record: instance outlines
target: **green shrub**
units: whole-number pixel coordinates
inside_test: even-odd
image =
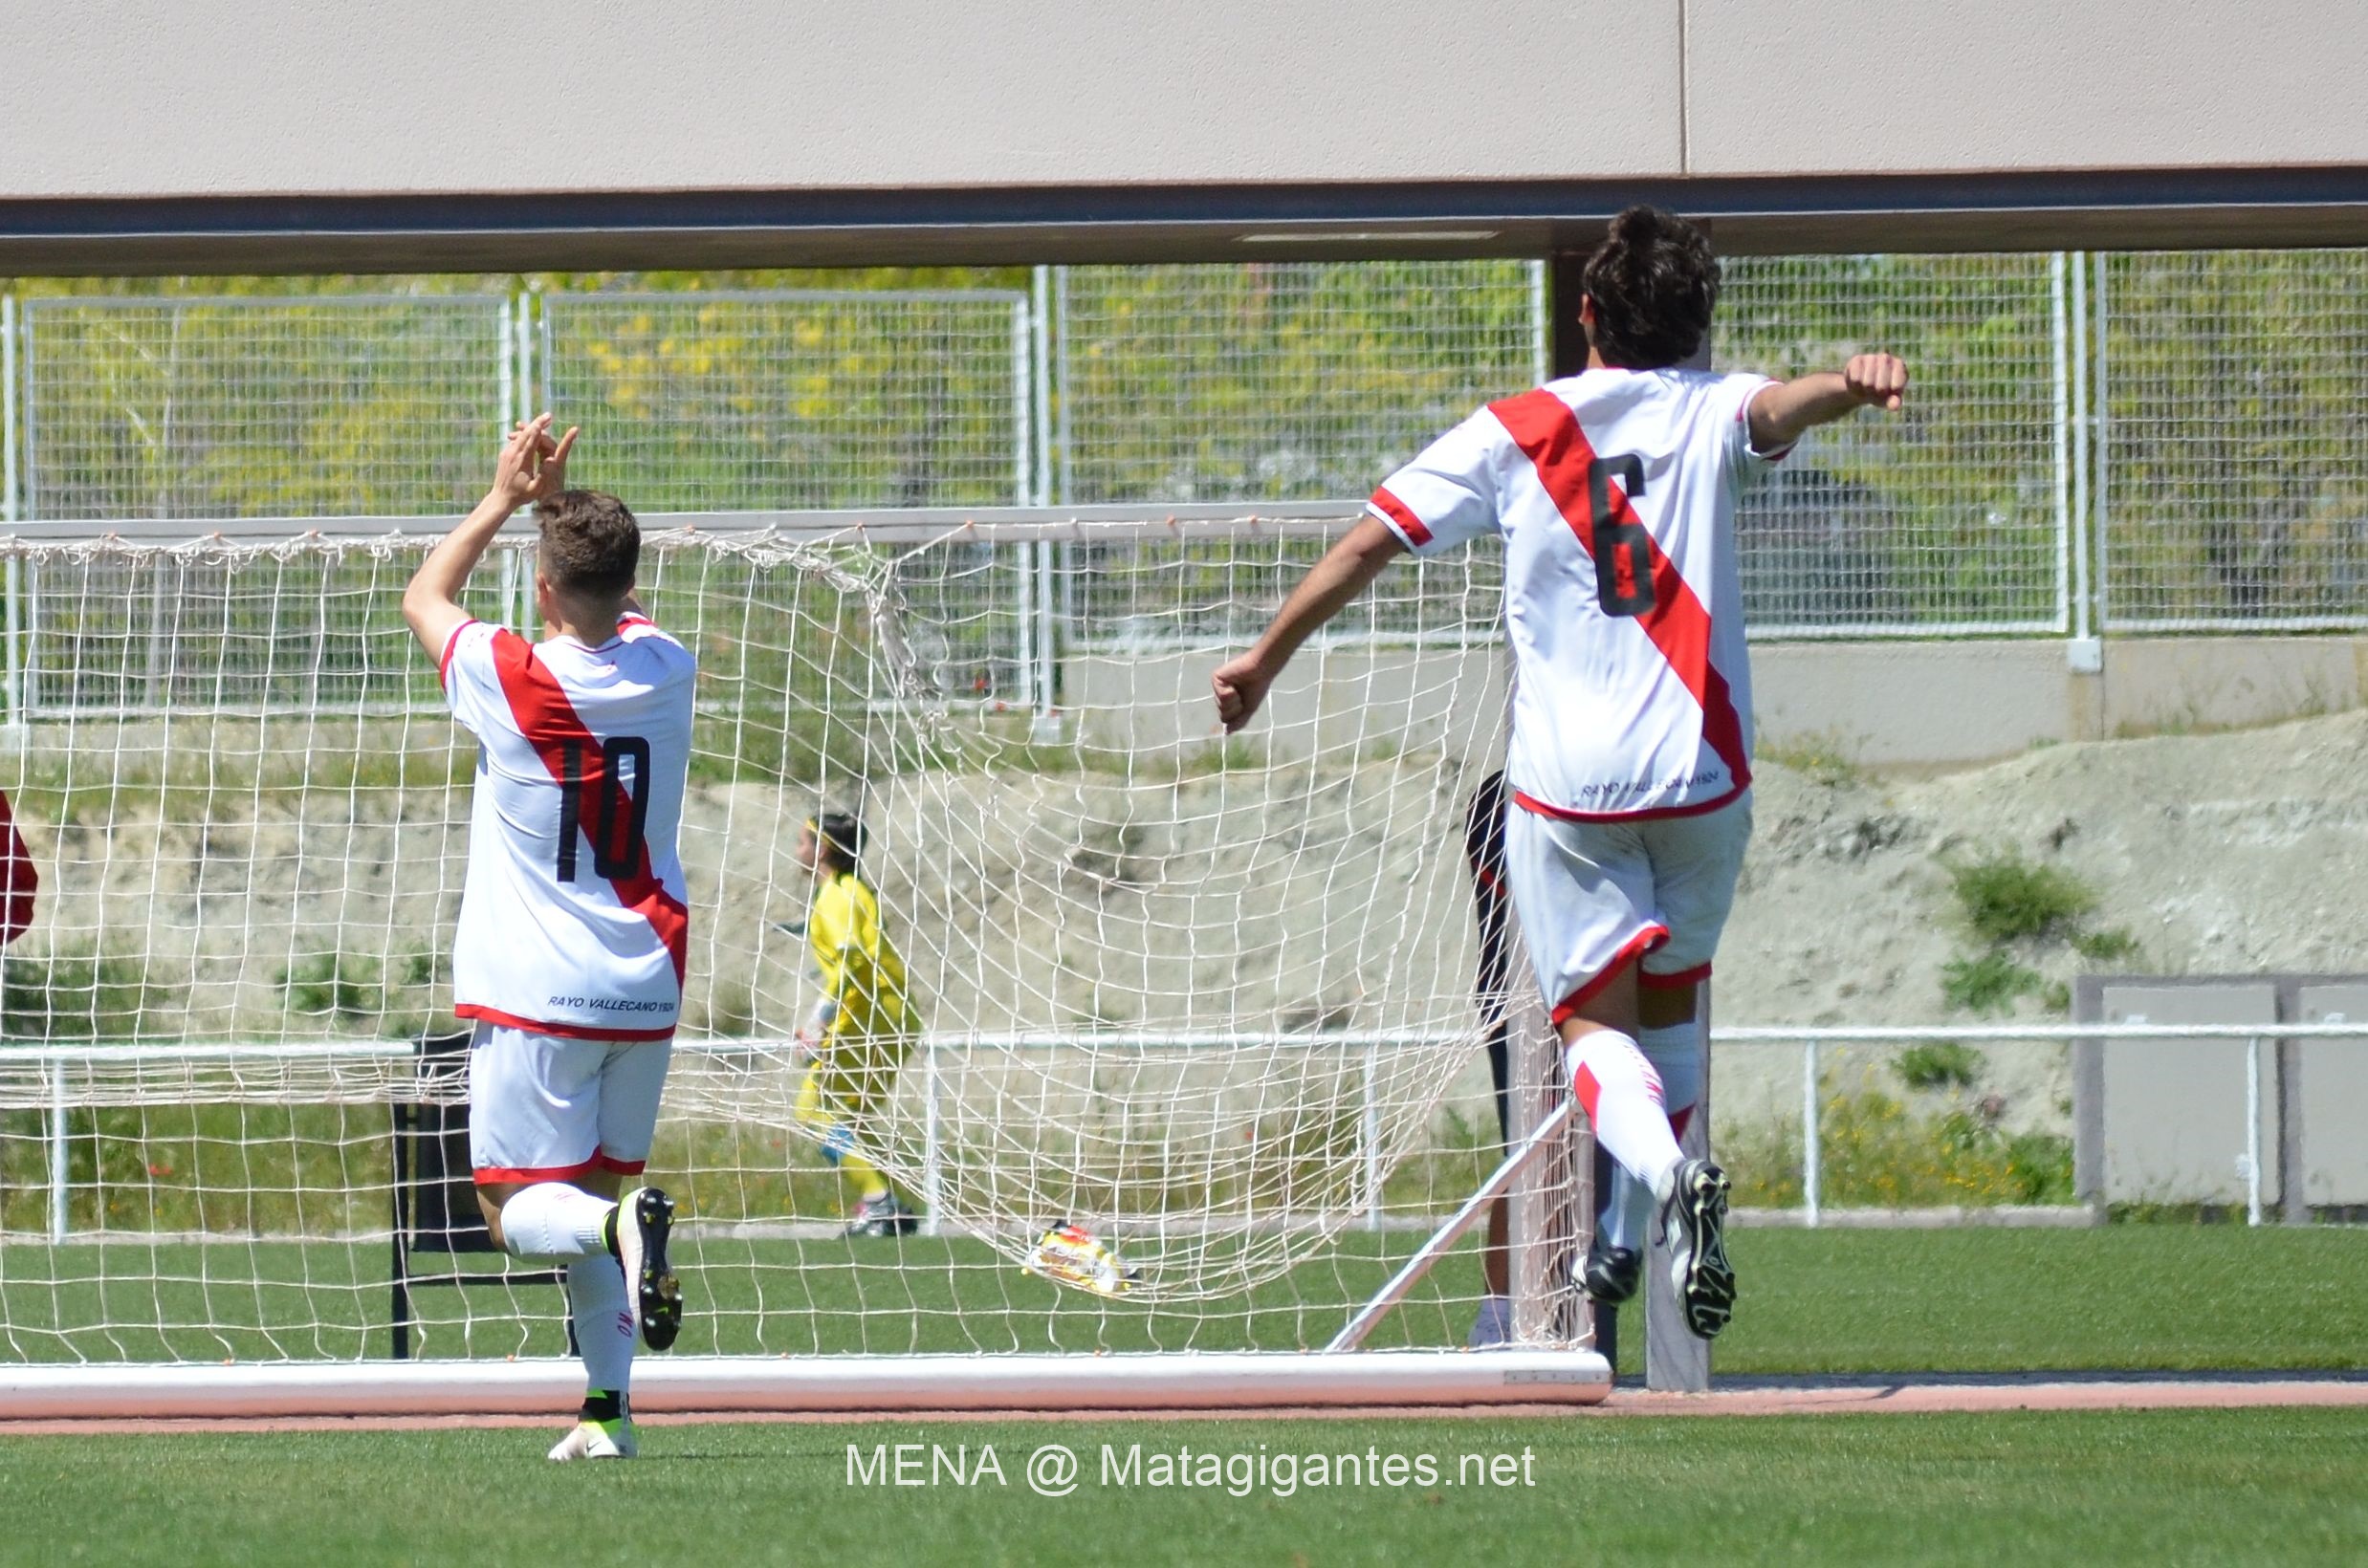
[[[1894,1060],[1894,1069],[1908,1087],[1925,1092],[1972,1087],[1978,1079],[1984,1063],[1981,1054],[1960,1042],[1927,1042],[1902,1050]]]
[[[1953,959],[1942,968],[1942,990],[1945,1002],[1953,1010],[1987,1015],[2008,1012],[2017,997],[2043,994],[2047,984],[2043,975],[2015,960],[2010,954],[1994,949],[1975,957]]]
[[[2136,963],[2143,958],[2138,941],[2125,929],[2114,928],[2105,930],[2078,932],[2071,939],[2074,950],[2090,962],[2100,964],[2116,964]]]
[[[340,1034],[363,1034],[385,1038],[410,1037],[425,1028],[429,1011],[423,991],[435,983],[438,965],[428,953],[407,954],[400,967],[400,979],[388,981],[385,967],[378,959],[343,952],[308,954],[282,970],[279,982],[285,1011],[321,1023]]]
[[[2058,867],[2029,864],[2010,854],[1947,868],[1963,917],[1975,936],[1986,943],[2070,936],[2083,917],[2095,907],[2095,895],[2073,876]]]
[[[1865,783],[1865,771],[1850,756],[1839,735],[1830,731],[1793,737],[1786,741],[1764,743],[1757,748],[1757,756],[1801,774],[1822,787],[1835,788]]]
[[[1820,1110],[1820,1201],[1838,1209],[2068,1204],[2074,1201],[2071,1140],[2040,1132],[2006,1135],[1975,1111],[1958,1107],[1935,1116],[1916,1116],[1898,1100],[1874,1089],[1824,1097]],[[1800,1129],[1796,1122],[1721,1135],[1719,1156],[1737,1182],[1737,1202],[1753,1206],[1798,1207],[1804,1191]]]
[[[39,957],[11,955],[0,969],[0,1034],[11,1040],[54,1041],[99,1041],[124,1040],[159,1034],[153,1015],[179,1000],[170,989],[150,983],[145,959],[91,953],[64,953]]]

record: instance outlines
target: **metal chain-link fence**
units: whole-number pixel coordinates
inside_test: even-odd
[[[1025,294],[980,291],[546,295],[542,302],[542,402],[588,428],[579,482],[617,491],[639,510],[682,512],[1022,504],[1034,460],[1030,433],[1030,345]]]
[[[2056,407],[2070,372],[2050,255],[1944,255],[1728,259],[1715,325],[1714,359],[1719,367],[1787,378],[1841,366],[1853,354],[1879,349],[1898,354],[1912,367],[1911,400],[1897,415],[1864,415],[1816,431],[1743,502],[1737,549],[1749,621],[1759,636],[2064,630],[2069,501],[2061,464],[2067,435]]]
[[[507,298],[483,296],[307,298],[37,298],[22,302],[19,441],[23,514],[40,518],[323,516],[437,512],[465,509],[483,489],[487,455],[508,414],[510,360]]]
[[[1540,377],[1547,330],[1542,269],[1521,261],[1044,268],[1036,299],[1012,289],[484,295],[6,298],[8,516],[45,520],[453,513],[479,492],[497,430],[532,401],[588,426],[579,482],[618,490],[645,512],[1239,502],[1248,511],[1357,496],[1469,409]],[[1738,555],[1755,637],[2040,634],[2368,625],[2368,250],[1729,259],[1714,350],[1721,366],[1795,375],[1876,345],[1901,352],[1916,375],[1909,409],[1821,430],[1745,504]],[[916,618],[943,630],[944,680],[998,702],[1038,687],[1050,646],[1122,643],[1260,619],[1310,545],[1297,541],[1267,564],[1254,603],[1166,604],[1078,546],[1023,557],[1018,547],[951,546],[904,569]],[[75,601],[164,647],[205,618],[205,592],[77,591]],[[325,661],[368,609],[340,584],[291,591],[305,627],[220,629],[230,640],[319,639]],[[41,699],[80,702],[77,681],[54,646],[23,652]],[[1461,602],[1375,634],[1484,633],[1485,611]],[[22,631],[64,634],[54,601],[19,604]],[[1243,589],[1239,560],[1211,558],[1211,577]],[[313,689],[310,673],[262,681],[273,694]]]
[[[2097,258],[2100,439],[2098,449],[2106,625],[2115,630],[2290,628],[2368,625],[2368,250],[2146,252]]]
[[[1064,503],[1326,499],[1365,496],[1383,476],[1480,403],[1532,386],[1546,374],[1542,277],[1537,265],[1513,261],[1065,268],[1057,270],[1053,308],[1058,480],[1050,498]]]

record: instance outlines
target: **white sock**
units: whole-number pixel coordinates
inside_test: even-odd
[[[1652,1190],[1624,1169],[1614,1165],[1608,1200],[1601,1207],[1598,1221],[1607,1245],[1642,1252],[1655,1201]]]
[[[1636,1037],[1638,1046],[1660,1078],[1665,1109],[1674,1124],[1699,1100],[1703,1075],[1699,1020],[1640,1031]]]
[[[603,1251],[597,1255],[577,1258],[568,1265],[566,1290],[578,1349],[587,1371],[587,1388],[611,1392],[622,1398],[626,1394],[634,1353],[634,1335],[621,1265]]]
[[[546,1182],[527,1187],[511,1197],[500,1211],[505,1252],[521,1258],[578,1258],[606,1254],[605,1224],[616,1204],[563,1183]]]
[[[1566,1058],[1582,1108],[1589,1114],[1598,1142],[1612,1159],[1650,1188],[1655,1201],[1667,1198],[1681,1156],[1663,1107],[1661,1082],[1633,1037],[1604,1028],[1585,1034],[1568,1048]]]

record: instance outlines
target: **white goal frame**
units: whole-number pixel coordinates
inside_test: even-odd
[[[1592,1208],[1586,1201],[1589,1142],[1560,1076],[1543,1007],[1519,1006],[1514,1039],[1514,1126],[1527,1129],[1495,1170],[1321,1351],[651,1357],[636,1367],[636,1405],[651,1412],[1186,1410],[1596,1404],[1609,1394],[1612,1369],[1595,1351],[1573,1276]],[[543,1414],[571,1396],[581,1371],[571,1359],[500,1361],[380,1361],[236,1364],[22,1364],[0,1367],[0,1418],[117,1417],[250,1418],[384,1413],[471,1415]],[[1362,513],[1357,502],[1282,504],[1262,513],[1238,504],[811,512],[646,514],[646,533],[895,544],[1095,541],[1154,534],[1171,537],[1331,537]],[[1495,1350],[1358,1350],[1374,1324],[1505,1195],[1511,1196],[1515,1346]],[[103,523],[30,520],[11,525],[9,537],[30,546],[114,541],[145,545],[339,538],[394,542],[442,535],[449,518],[348,517],[208,521],[146,518]],[[62,1118],[67,1066],[93,1061],[267,1062],[332,1071],[339,1056],[380,1070],[402,1046],[257,1042],[252,1045],[0,1046],[0,1061],[45,1069],[61,1088],[55,1113]]]

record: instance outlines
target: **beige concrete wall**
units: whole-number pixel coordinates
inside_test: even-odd
[[[0,100],[0,197],[1217,182],[1395,181],[2338,163],[2368,160],[2356,64],[2368,56],[2368,7],[2352,0],[2265,0],[2234,13],[2220,0],[1935,0],[1870,7],[1857,0],[1371,0],[1353,8],[1217,0],[1154,10],[1021,0],[947,7],[691,0],[661,7],[601,0],[537,11],[504,11],[453,0],[323,5],[273,0],[97,1],[0,12],[10,59]]]
[[[932,185],[1438,178],[1639,173],[1675,167],[1678,155],[1678,9],[1674,0],[1497,0],[1462,7],[1372,0],[1352,10],[1234,0],[1155,9],[1011,0],[958,6],[684,0],[661,7],[606,0],[517,13],[454,0],[306,6],[257,0],[199,0],[178,7],[99,0],[19,23],[0,111],[0,196]],[[1594,72],[1575,70],[1584,40],[1616,35],[1622,92],[1607,94]]]
[[[2059,641],[1761,644],[1752,655],[1760,749],[1813,748],[1874,766],[1945,767],[2000,759],[2043,744],[2256,726],[2368,705],[2368,638],[2256,636],[2109,640],[2101,673],[2075,673]],[[1288,757],[1395,736],[1406,749],[1440,748],[1467,762],[1490,756],[1498,743],[1504,703],[1502,652],[1493,648],[1366,652],[1340,650],[1293,663],[1250,736]],[[1219,742],[1208,689],[1216,656],[1099,657],[1072,661],[1064,678],[1085,743],[1186,762]]]
[[[1688,173],[1711,175],[1822,170],[1869,172],[2339,163],[2368,160],[2368,113],[2362,110],[2358,65],[2368,57],[2368,7],[2352,0],[2270,0],[2236,8],[2222,0],[1910,0],[1886,4],[1819,0],[1794,8],[1758,0],[1688,0]]]

